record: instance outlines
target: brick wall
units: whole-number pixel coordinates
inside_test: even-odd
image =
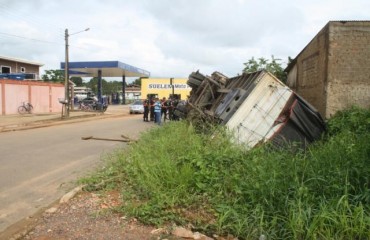
[[[325,28],[316,35],[316,36],[306,47],[297,58],[297,80],[295,90],[300,95],[312,105],[323,115],[325,115],[326,103],[325,105],[326,99],[325,85],[326,79],[327,43],[326,39],[327,29]]]
[[[327,90],[328,91],[327,102],[326,117],[329,117],[337,111],[356,105],[367,108],[370,107],[370,21],[363,22],[330,22],[329,27],[328,78]]]
[[[316,108],[325,118],[329,118],[338,111],[348,108],[354,105],[366,108],[370,108],[370,21],[337,21],[330,22],[318,33],[296,58],[296,66],[297,74],[294,82],[294,76],[290,76],[292,80],[289,86],[294,86],[294,90]],[[289,74],[293,73],[295,67],[290,70]]]

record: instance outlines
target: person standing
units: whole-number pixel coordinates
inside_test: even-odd
[[[169,121],[170,119],[172,122],[173,118],[173,103],[172,98],[170,98],[166,101],[166,105],[168,110]]]
[[[174,115],[177,106],[179,102],[179,100],[175,98],[172,103],[173,113],[172,120],[179,120],[179,118],[175,113]]]
[[[154,105],[154,106],[155,122],[159,125],[161,125],[161,101],[160,103],[159,98],[156,98]]]
[[[161,102],[161,117],[164,116],[163,118],[165,123],[167,116],[167,112],[166,99],[164,96]]]
[[[144,115],[143,117],[145,122],[149,122],[148,118],[149,114],[149,108],[150,102],[149,104],[149,100],[148,98],[143,101],[144,111]]]
[[[150,104],[150,121],[155,121],[154,111],[154,107],[155,99],[154,97],[151,97],[149,102]]]

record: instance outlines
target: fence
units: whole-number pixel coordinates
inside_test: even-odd
[[[17,110],[20,105],[24,102],[29,102],[34,106],[33,113],[44,113],[61,112],[62,108],[62,104],[59,103],[58,98],[64,98],[65,92],[63,84],[55,83],[48,83],[36,81],[30,81],[24,80],[24,81],[5,79],[0,79],[0,111],[1,115],[17,114]]]

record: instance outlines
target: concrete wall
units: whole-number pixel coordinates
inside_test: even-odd
[[[24,102],[30,102],[34,107],[34,113],[40,113],[61,112],[63,106],[59,103],[58,98],[64,98],[64,84],[47,83],[30,81],[4,80],[0,80],[0,110],[1,115],[18,114],[18,107]]]
[[[0,104],[1,102],[0,107],[0,115],[2,115],[3,110],[3,106],[2,101],[4,93],[3,90],[4,90],[3,85],[3,83],[2,85],[0,81],[0,102],[1,100]]]

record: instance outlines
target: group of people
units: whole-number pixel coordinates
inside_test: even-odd
[[[172,98],[166,99],[164,96],[161,101],[159,98],[152,98],[150,99],[148,98],[143,101],[144,110],[144,114],[143,118],[145,122],[153,121],[159,125],[161,125],[162,119],[163,117],[163,121],[170,120],[177,120],[176,116],[174,114],[174,110],[178,104],[178,100],[176,99],[170,99]]]

